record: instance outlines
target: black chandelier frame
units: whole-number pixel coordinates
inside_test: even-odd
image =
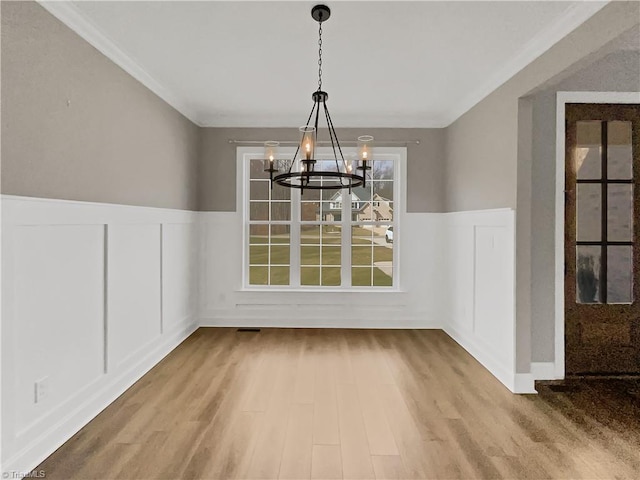
[[[326,103],[328,99],[328,93],[322,90],[322,23],[330,18],[330,8],[325,5],[317,5],[312,8],[311,13],[312,18],[319,23],[318,58],[318,89],[312,94],[313,106],[306,123],[300,130],[304,132],[287,170],[274,176],[279,171],[274,165],[273,161],[269,162],[269,167],[264,170],[270,173],[271,189],[275,183],[284,187],[299,189],[303,195],[305,189],[314,190],[338,190],[348,188],[350,192],[352,188],[361,186],[365,188],[367,171],[371,169],[364,158],[355,165],[347,165]],[[325,119],[335,162],[335,170],[315,170],[316,160],[308,155],[300,160],[301,167],[299,171],[293,170],[306,134],[312,130],[314,150],[318,143],[318,129],[322,110]],[[332,183],[326,183],[322,179],[330,179]],[[360,174],[351,171],[354,167]]]

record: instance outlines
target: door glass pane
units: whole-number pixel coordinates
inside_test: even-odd
[[[632,122],[612,121],[607,123],[608,131],[608,179],[628,179],[632,178]]]
[[[575,166],[578,179],[596,179],[601,178],[601,121],[579,121],[577,124],[577,140],[575,156]]]
[[[576,257],[576,303],[600,303],[599,296],[599,286],[600,266],[601,248],[598,246],[582,246],[577,246]]]
[[[607,219],[608,227],[608,241],[632,241],[633,229],[633,185],[621,184],[608,184],[608,191]]]
[[[607,303],[631,303],[633,300],[633,255],[631,246],[610,246],[607,250]]]
[[[601,185],[597,184],[577,184],[577,241],[597,241],[601,240],[601,214],[602,208],[601,189]]]

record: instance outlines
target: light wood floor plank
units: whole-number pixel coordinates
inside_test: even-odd
[[[291,408],[287,430],[286,438],[281,461],[279,475],[280,479],[300,480],[310,478],[311,474],[312,454],[312,442],[313,432],[312,428],[313,420],[313,404],[293,404]]]
[[[410,472],[407,471],[401,458],[399,455],[387,456],[373,455],[372,460],[375,474],[375,478],[381,480],[397,480],[413,478]]]
[[[175,479],[210,480],[261,479],[421,479],[633,479],[640,469],[640,406],[623,383],[614,395],[608,386],[598,388],[593,381],[581,384],[577,392],[557,393],[547,389],[539,396],[514,396],[462,348],[441,331],[264,329],[258,333],[239,333],[232,329],[199,329],[36,469],[45,471],[47,480]]]
[[[331,353],[326,353],[319,356],[315,364],[314,409],[313,432],[313,443],[321,445],[339,445],[339,432],[337,402],[336,385],[333,368],[330,361]]]
[[[340,446],[338,445],[314,445],[312,453],[312,479],[323,480],[342,479],[342,462]]]
[[[363,421],[355,384],[337,383],[338,411],[343,474],[346,479],[374,479],[374,474],[368,445],[367,436]]]

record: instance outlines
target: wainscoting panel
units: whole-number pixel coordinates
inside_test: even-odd
[[[108,230],[108,269],[107,308],[108,328],[108,370],[121,368],[142,350],[146,349],[150,343],[154,342],[161,333],[161,225],[125,224],[123,225],[109,225]]]
[[[198,249],[199,243],[198,233],[199,229],[196,223],[184,223],[178,224],[164,223],[162,228],[162,332],[172,332],[193,320],[198,306],[197,296],[198,292],[195,286],[199,277]]]
[[[193,272],[198,213],[178,210],[8,196],[2,197],[2,471],[28,472],[68,439],[158,362],[197,328],[197,275]]]
[[[58,408],[70,397],[76,396],[85,388],[104,374],[104,267],[102,259],[104,248],[104,227],[100,225],[52,225],[48,226],[16,226],[13,236],[15,277],[14,275],[14,310],[17,314],[12,343],[21,352],[18,372],[14,372],[15,389],[10,390],[17,409],[15,428],[18,434],[24,433],[42,417]],[[44,398],[36,403],[35,383],[44,382]]]
[[[444,303],[442,308],[445,319],[445,331],[481,363],[511,391],[521,393],[535,393],[532,376],[528,375],[522,376],[515,373],[515,282],[514,211],[510,209],[450,213],[444,215],[444,237],[446,264],[442,296]]]

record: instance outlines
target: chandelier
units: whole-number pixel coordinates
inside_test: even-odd
[[[315,5],[311,11],[311,17],[319,23],[318,40],[318,89],[312,94],[313,106],[305,125],[299,128],[301,139],[291,160],[276,160],[278,142],[270,141],[265,143],[265,172],[269,172],[272,188],[275,183],[284,187],[300,189],[303,195],[305,189],[316,190],[335,190],[365,186],[367,170],[372,168],[366,164],[371,160],[371,152],[373,137],[366,135],[358,138],[358,158],[350,157],[345,158],[326,104],[328,97],[327,92],[322,90],[322,23],[330,18],[330,9],[324,5]],[[321,118],[326,125],[332,152],[332,158],[319,163],[316,157],[316,148],[318,144],[318,131]]]

